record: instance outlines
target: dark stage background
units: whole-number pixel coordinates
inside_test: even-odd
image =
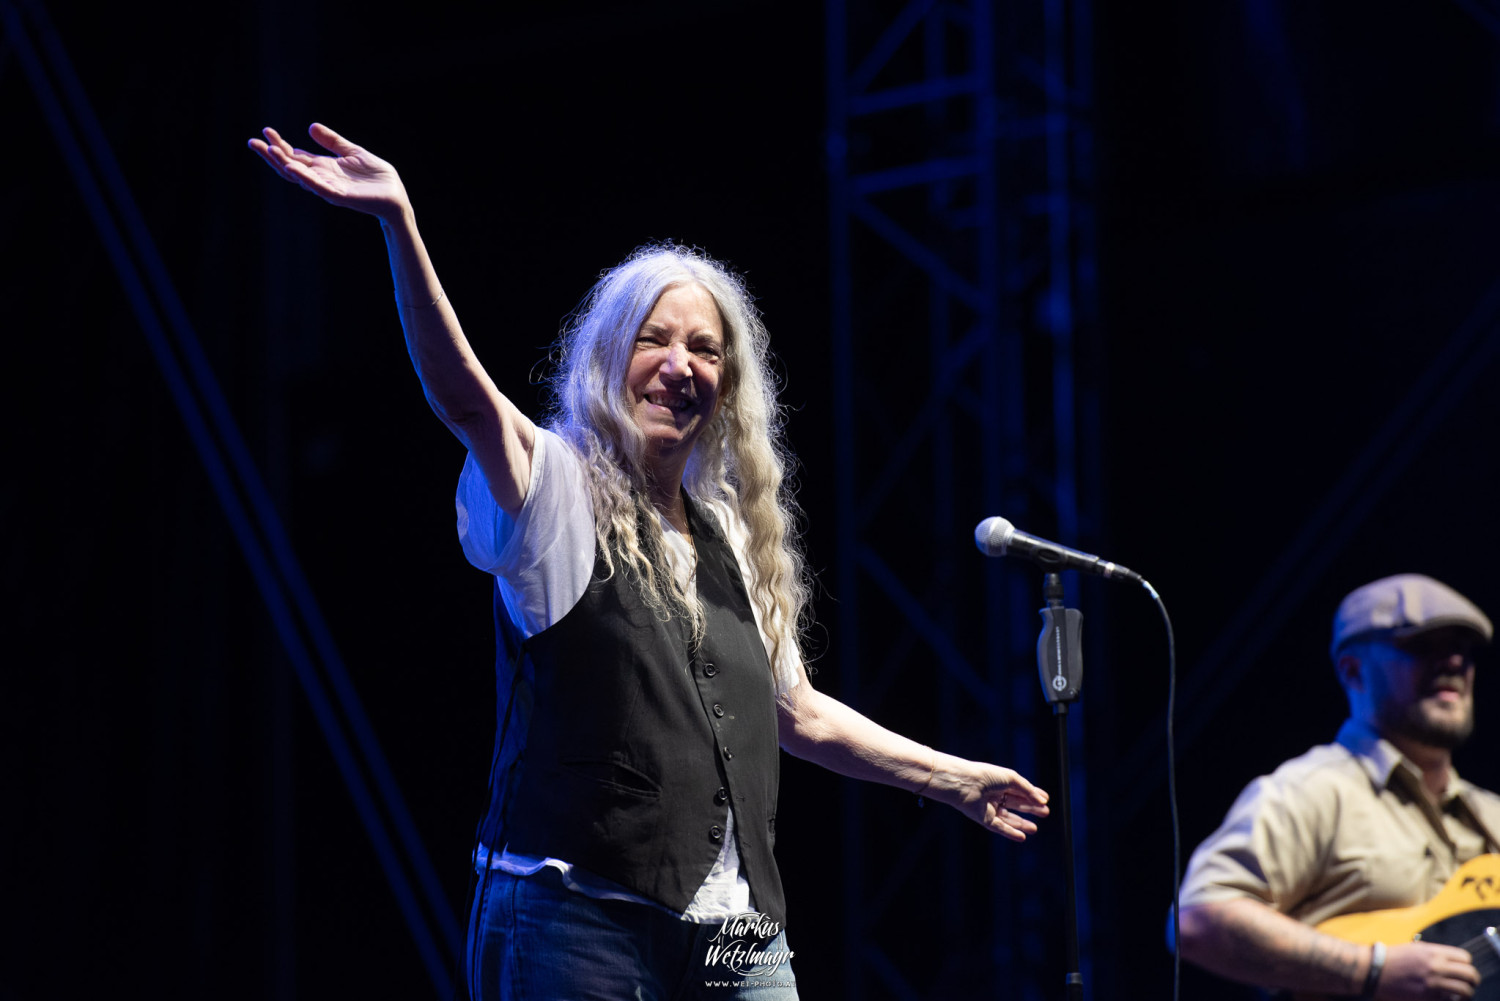
[[[36,5],[5,2],[0,81],[5,142],[0,293],[6,345],[4,547],[6,778],[0,997],[433,997],[428,971],[54,133],[26,59],[56,30],[247,443],[452,907],[459,912],[493,730],[489,581],[462,560],[450,496],[464,453],[428,412],[404,354],[377,225],[282,185],[243,146],[263,123],[296,137],[319,119],[398,165],[447,288],[491,374],[527,410],[541,405],[530,373],[597,272],[652,238],[699,244],[748,273],[782,362],[814,567],[834,562],[833,416],[830,317],[823,9],[788,2],[564,4],[527,10],[440,3],[377,10],[308,1],[225,7]],[[1377,575],[1416,569],[1445,579],[1497,614],[1494,432],[1496,231],[1500,218],[1500,19],[1485,0],[1182,3],[1096,5],[1092,32],[1100,293],[1085,375],[1098,399],[1100,530],[1081,543],[1149,576],[1175,616],[1180,662],[1179,775],[1184,853],[1211,830],[1245,780],[1334,733],[1343,705],[1324,655],[1329,614],[1345,590]],[[1088,649],[1103,652],[1084,699],[1091,998],[1169,997],[1172,973],[1162,933],[1173,875],[1165,773],[1166,642],[1152,607],[1138,592],[1084,589]],[[779,836],[803,997],[844,998],[848,939],[862,919],[843,910],[841,781],[787,760]],[[858,331],[859,364],[889,374],[888,419],[898,427],[910,399],[911,332],[875,324]],[[975,943],[944,936],[938,891],[882,921],[904,953],[941,965]],[[1062,934],[1061,834],[1055,822],[1027,845],[1049,888],[1027,911],[1050,956]],[[1061,959],[1041,991],[1018,976],[913,980],[909,997],[1061,997]],[[1467,777],[1500,787],[1500,705],[1480,678],[1480,735],[1458,762]],[[817,683],[838,692],[836,607],[824,596]],[[909,796],[875,799],[898,837],[915,822]],[[1241,997],[1240,989],[1187,972],[1184,997]],[[895,704],[875,715],[925,741],[938,734]],[[935,669],[918,647],[900,685],[921,692]],[[1034,779],[1056,788],[1050,738],[1039,736]],[[1019,659],[1016,690],[1037,698],[1033,663]],[[855,6],[854,17],[890,18],[896,9]]]

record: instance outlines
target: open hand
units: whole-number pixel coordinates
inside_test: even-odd
[[[310,137],[331,155],[316,155],[293,147],[272,128],[263,129],[264,139],[250,139],[247,145],[281,176],[333,204],[385,218],[408,210],[409,203],[404,187],[394,167],[321,124],[314,123],[309,129]]]
[[[988,830],[1015,841],[1024,841],[1027,834],[1036,833],[1037,825],[1022,814],[1044,817],[1049,814],[1048,794],[1012,769],[978,762],[968,762],[968,774],[962,774],[958,789],[944,799],[951,805]]]

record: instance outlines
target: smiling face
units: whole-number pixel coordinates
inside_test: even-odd
[[[680,480],[686,461],[698,439],[713,418],[718,407],[724,362],[725,340],[721,316],[713,297],[699,284],[681,284],[664,291],[637,333],[626,379],[626,388],[634,419],[647,441],[647,456],[660,477]]]
[[[1358,704],[1362,714],[1381,734],[1400,743],[1403,738],[1430,747],[1450,750],[1462,744],[1473,731],[1474,633],[1462,628],[1439,628],[1403,639],[1373,640],[1351,646],[1348,652],[1358,659],[1364,690]]]

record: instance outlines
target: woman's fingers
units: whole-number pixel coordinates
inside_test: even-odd
[[[333,204],[378,216],[408,205],[403,187],[393,167],[325,126],[315,123],[308,128],[312,140],[328,152],[316,153],[294,147],[274,128],[263,128],[263,138],[249,140],[249,147],[286,181],[293,183]]]
[[[1025,812],[1040,816],[1046,816],[1049,812],[1048,806],[1049,794],[1018,773],[1012,772],[1013,778],[1003,798],[1006,805],[1012,810]]]
[[[264,139],[252,139],[248,141],[248,146],[271,167],[288,180],[296,180],[286,172],[286,165],[293,161],[295,150],[273,129],[266,127],[263,131]]]
[[[331,129],[319,123],[312,123],[309,128],[309,136],[322,147],[337,156],[347,156],[352,155],[360,151],[360,147],[346,139]]]
[[[268,154],[279,174],[285,179],[294,183],[302,183],[311,172],[307,166],[295,159],[293,154],[287,152],[276,146],[269,146]]]
[[[250,139],[248,145],[255,152],[284,179],[320,195],[325,194],[330,190],[325,178],[320,176],[318,169],[319,162],[328,163],[330,158],[315,155],[291,146],[275,129],[267,127],[263,130],[264,140]]]
[[[289,155],[293,152],[293,147],[273,128],[267,127],[262,130],[265,141],[268,146]]]
[[[287,181],[298,183],[299,179],[288,170],[288,166],[292,161],[277,147],[266,143],[260,140],[252,139],[248,144],[250,148],[280,176]]]
[[[294,162],[309,166],[326,157],[293,146],[274,129],[268,127],[263,130],[265,138],[263,143],[251,139],[251,146],[259,152],[263,146],[266,154],[275,157],[278,163]]]
[[[269,147],[263,140],[251,138],[246,145],[253,151],[264,161],[274,169],[279,170],[279,165],[271,153]]]
[[[999,804],[988,804],[983,825],[992,831],[1011,840],[1021,842],[1025,841],[1027,834],[1035,833],[1038,829],[1036,824],[1011,810],[1003,803]]]

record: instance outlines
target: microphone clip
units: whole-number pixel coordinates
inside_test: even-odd
[[[1058,573],[1046,573],[1044,588],[1047,606],[1040,610],[1043,626],[1037,642],[1037,663],[1043,694],[1048,703],[1054,705],[1074,702],[1080,697],[1083,673],[1081,632],[1083,616],[1079,609],[1064,607],[1061,581]]]

